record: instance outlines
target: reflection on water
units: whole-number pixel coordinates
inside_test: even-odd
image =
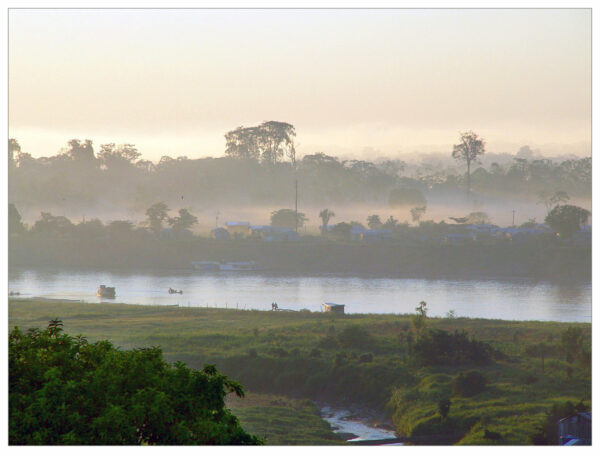
[[[114,273],[91,271],[61,271],[9,270],[9,291],[20,292],[22,296],[40,296],[50,298],[76,299],[91,303],[101,301],[95,294],[99,284],[116,287],[116,299],[107,301],[136,304],[222,307],[245,309],[271,309],[271,302],[277,302],[280,308],[320,311],[322,302],[345,304],[347,313],[412,313],[419,301],[426,300],[432,316],[443,316],[452,309],[457,316],[518,320],[591,321],[591,284],[563,284],[525,280],[475,280],[467,281],[334,276],[301,276],[231,273],[202,274],[192,271],[151,273],[147,272]],[[169,287],[183,290],[183,294],[168,294]]]

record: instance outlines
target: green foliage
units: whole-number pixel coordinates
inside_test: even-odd
[[[287,209],[279,209],[271,213],[271,226],[276,227],[280,227],[294,229],[296,228],[296,222],[298,228],[303,227],[308,220],[305,214],[300,212],[296,214],[295,210]]]
[[[427,314],[428,309],[427,308],[427,304],[425,301],[421,301],[415,309],[417,313],[412,317],[411,321],[414,328],[419,335],[426,326]]]
[[[319,218],[320,216],[322,223],[321,228],[321,232],[324,236],[325,235],[327,234],[327,228],[328,224],[331,219],[331,218],[335,216],[334,212],[328,209],[323,210],[319,212]]]
[[[296,134],[294,126],[288,123],[273,121],[267,121],[258,126],[250,127],[239,127],[229,132],[225,135],[226,141],[226,155],[232,158],[246,160],[251,159],[256,160],[261,159],[263,163],[275,164],[285,156],[295,165],[295,153],[294,138]]]
[[[488,381],[485,375],[478,371],[474,370],[466,373],[461,373],[452,381],[452,388],[455,395],[463,397],[470,397],[478,394],[484,391]]]
[[[591,213],[587,210],[573,205],[556,205],[545,218],[545,222],[554,229],[559,232],[561,238],[567,239],[571,237],[579,230],[580,226],[586,224]]]
[[[185,208],[179,209],[179,216],[167,219],[168,224],[172,226],[175,231],[180,231],[188,229],[198,223],[197,217],[193,215]]]
[[[62,322],[56,319],[51,321],[45,330],[31,329],[25,334],[16,327],[9,334],[9,442],[14,445],[73,445],[129,445],[144,444],[157,445],[258,444],[259,440],[243,430],[236,419],[224,405],[226,393],[234,393],[240,397],[244,395],[240,385],[217,372],[214,366],[205,366],[202,371],[191,370],[180,362],[170,365],[163,361],[161,349],[155,347],[123,351],[116,349],[108,340],[90,344],[83,336],[73,337],[63,333]]]
[[[570,327],[561,333],[560,338],[560,344],[562,349],[566,356],[566,362],[573,363],[575,359],[580,353],[582,351],[583,341],[583,333],[581,329],[577,327]]]
[[[339,240],[348,240],[350,237],[352,225],[346,222],[341,222],[334,225],[331,230],[331,236]]]
[[[492,360],[493,349],[487,343],[470,338],[465,331],[451,333],[444,330],[434,329],[427,331],[421,336],[417,340],[413,348],[413,357],[416,363],[422,365],[451,365],[474,364],[489,364]]]
[[[411,208],[410,212],[412,219],[413,223],[418,223],[423,215],[425,214],[427,207],[425,206],[417,206],[419,207],[415,207]]]
[[[40,235],[49,237],[66,236],[70,236],[74,231],[74,226],[70,220],[63,216],[54,216],[50,213],[46,212],[41,212],[41,218],[32,226],[31,233],[34,235]]]
[[[380,229],[384,226],[381,220],[379,215],[374,214],[367,217],[367,224],[370,230],[371,229]]]
[[[579,412],[589,411],[589,407],[581,401],[576,405],[569,401],[552,404],[554,405],[546,411],[544,416],[537,427],[536,432],[532,434],[531,441],[534,445],[559,445],[557,426],[558,421],[563,418],[571,416]]]
[[[156,235],[160,234],[163,228],[163,221],[167,221],[169,218],[168,214],[169,208],[165,202],[159,202],[154,204],[146,210],[146,215],[148,224],[151,231]]]
[[[339,445],[344,443],[331,429],[330,424],[321,418],[319,408],[311,401],[307,399],[294,399],[280,395],[260,394],[249,393],[244,400],[232,401],[232,412],[237,416],[244,427],[251,432],[256,434],[264,439],[267,445]]]
[[[124,348],[142,345],[161,345],[166,361],[180,360],[199,370],[206,363],[215,364],[219,371],[242,383],[248,392],[292,395],[324,401],[340,401],[382,411],[386,403],[399,435],[425,435],[431,442],[436,435],[445,434],[439,443],[480,444],[530,444],[532,435],[549,409],[556,403],[583,400],[589,406],[591,397],[591,370],[579,364],[581,353],[572,364],[572,379],[567,376],[568,364],[559,346],[559,334],[572,326],[583,330],[583,350],[589,353],[591,333],[590,323],[526,322],[461,318],[428,318],[428,328],[452,332],[464,330],[477,340],[494,347],[494,362],[475,366],[490,382],[484,391],[472,397],[453,396],[450,414],[445,420],[438,414],[438,402],[452,396],[452,383],[457,376],[475,367],[464,365],[421,365],[411,360],[406,343],[412,314],[347,314],[343,317],[330,318],[324,313],[275,312],[112,304],[108,305],[28,300],[9,300],[9,326],[40,327],[40,321],[53,318],[47,314],[68,313],[65,325],[71,333],[85,332],[92,341],[108,338]],[[337,343],[337,334],[354,324],[373,335],[374,343],[368,350],[350,349]],[[253,412],[253,434],[262,435],[279,432],[279,440],[285,439],[274,411],[270,413],[259,411]],[[553,353],[546,358],[546,373],[538,376],[539,364],[526,353],[529,346],[549,341]],[[329,326],[336,328],[330,334],[335,344],[322,348],[317,345],[327,335]],[[302,430],[302,416],[291,418],[284,425]],[[275,347],[298,353],[280,357],[271,352]],[[485,430],[501,434],[501,441],[484,438]],[[360,355],[369,352],[374,353],[372,362],[360,362]],[[537,382],[524,386],[525,380],[532,375],[540,378]],[[344,352],[346,358],[336,368],[334,359]],[[252,347],[258,352],[256,359],[247,355]],[[519,333],[517,345],[512,342],[515,331]],[[319,350],[319,356],[310,354],[313,349]],[[231,399],[243,405],[247,400]],[[302,436],[290,435],[296,441]]]
[[[478,162],[478,158],[485,153],[485,141],[472,131],[468,131],[460,134],[460,143],[453,146],[452,157],[458,160],[466,162],[467,166],[467,192],[470,192],[470,176],[471,163]]]
[[[372,345],[374,340],[372,335],[362,327],[355,325],[345,327],[338,335],[337,338],[340,345],[347,348],[360,349],[367,349]]]
[[[21,216],[17,209],[13,203],[9,203],[8,208],[8,229],[9,235],[19,235],[25,232],[25,227],[21,220]]]

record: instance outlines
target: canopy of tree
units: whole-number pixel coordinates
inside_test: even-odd
[[[273,164],[281,160],[284,156],[288,158],[293,165],[295,165],[295,148],[293,140],[296,134],[294,126],[288,123],[273,121],[269,121],[254,127],[239,127],[225,135],[226,143],[226,148],[225,152],[227,156],[239,159],[259,159],[263,162]]]
[[[304,205],[313,204],[335,208],[334,203],[372,202],[424,206],[428,193],[446,194],[463,192],[467,184],[466,176],[454,166],[433,166],[427,163],[409,166],[398,160],[375,162],[356,160],[343,160],[321,153],[306,155],[299,159],[289,157],[291,142],[281,134],[257,147],[255,152],[245,152],[246,147],[253,151],[254,145],[244,145],[244,131],[234,130],[236,138],[241,134],[242,138],[228,140],[225,157],[192,159],[182,156],[176,158],[165,156],[155,163],[142,159],[139,151],[131,144],[102,144],[97,151],[91,141],[72,140],[54,156],[35,158],[12,139],[9,143],[8,193],[10,202],[15,203],[25,214],[35,208],[39,211],[62,207],[88,210],[92,207],[108,206],[117,211],[125,209],[143,213],[150,205],[161,200],[170,205],[181,202],[183,196],[188,206],[196,204],[257,203],[284,205],[294,198],[294,179],[298,180],[299,193]],[[544,192],[550,194],[565,191],[573,197],[591,197],[591,157],[554,162],[548,159],[506,158],[503,164],[494,162],[487,167],[476,167],[471,176],[471,190],[479,194],[509,195],[521,198]],[[288,129],[287,138],[294,137]],[[247,153],[249,159],[240,159]]]
[[[296,227],[301,228],[308,220],[305,214],[300,212],[296,214],[295,210],[289,209],[280,209],[271,213],[271,226],[276,227],[295,229]]]
[[[556,230],[564,238],[569,238],[580,229],[580,226],[586,224],[590,215],[589,211],[573,205],[557,205],[550,211],[545,220],[548,225]]]
[[[243,388],[217,371],[214,366],[205,366],[202,372],[190,369],[180,362],[170,365],[163,361],[161,351],[158,347],[121,351],[107,341],[90,343],[82,336],[73,337],[63,333],[60,320],[53,320],[45,330],[31,329],[26,334],[15,327],[9,336],[9,441],[11,445],[204,445],[261,444],[260,440],[244,431],[236,418],[224,405],[224,396],[232,392],[243,398]]]

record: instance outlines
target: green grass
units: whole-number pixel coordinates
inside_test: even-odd
[[[305,399],[294,399],[282,396],[263,394],[248,393],[244,399],[229,398],[227,402],[232,411],[239,419],[245,430],[264,439],[267,445],[340,445],[344,443],[337,435],[333,433],[329,424],[320,417],[319,409],[312,401]]]
[[[301,400],[282,400],[283,404],[272,404],[276,399],[236,409],[246,429],[276,444],[319,444],[337,440],[327,438],[328,431],[314,409],[302,398],[319,399],[340,404],[356,404],[387,412],[400,435],[428,435],[446,431],[459,433],[456,442],[463,444],[528,444],[545,410],[555,402],[570,400],[575,403],[582,399],[589,404],[591,397],[591,373],[587,365],[575,365],[571,379],[567,375],[568,366],[557,345],[560,333],[572,325],[584,329],[585,345],[591,342],[591,324],[547,322],[521,322],[461,318],[451,319],[437,318],[427,319],[428,327],[447,330],[464,329],[479,340],[487,342],[507,357],[492,364],[478,367],[419,367],[411,363],[403,337],[411,330],[410,315],[358,314],[339,316],[321,313],[248,311],[204,308],[187,308],[114,304],[87,304],[51,301],[11,300],[9,304],[9,325],[22,328],[44,327],[50,319],[60,318],[69,334],[83,334],[91,341],[106,339],[123,348],[162,346],[166,361],[182,360],[192,367],[200,367],[206,363],[216,364],[219,369],[244,385],[251,395],[263,394],[294,397]],[[488,378],[489,384],[481,394],[467,398],[452,395],[450,383],[460,372],[476,368]],[[341,332],[349,326],[358,326],[369,334],[367,345],[341,345]],[[544,341],[555,348],[545,361],[545,374],[541,369],[541,359],[526,356],[526,346]],[[450,396],[452,403],[448,417],[443,421],[438,415],[437,406],[440,399]],[[502,434],[500,440],[484,439],[485,429]],[[360,359],[368,352],[372,355],[372,361]]]

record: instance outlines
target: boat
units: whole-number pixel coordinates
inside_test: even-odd
[[[107,298],[115,298],[116,294],[115,289],[115,287],[108,287],[104,285],[100,285],[100,286],[97,291],[97,295],[98,297]]]
[[[221,268],[219,262],[211,261],[193,261],[195,262],[191,262],[192,266],[197,270],[202,271],[217,271]]]
[[[181,290],[176,290],[172,288],[169,288],[168,293],[171,294],[183,294],[183,291]]]
[[[238,262],[227,262],[223,261],[219,262],[213,261],[196,261],[191,263],[196,270],[203,271],[253,271],[258,270],[258,266],[256,262],[252,261]]]
[[[253,261],[248,261],[246,262],[230,262],[220,263],[220,271],[253,271],[258,269],[257,263]]]

